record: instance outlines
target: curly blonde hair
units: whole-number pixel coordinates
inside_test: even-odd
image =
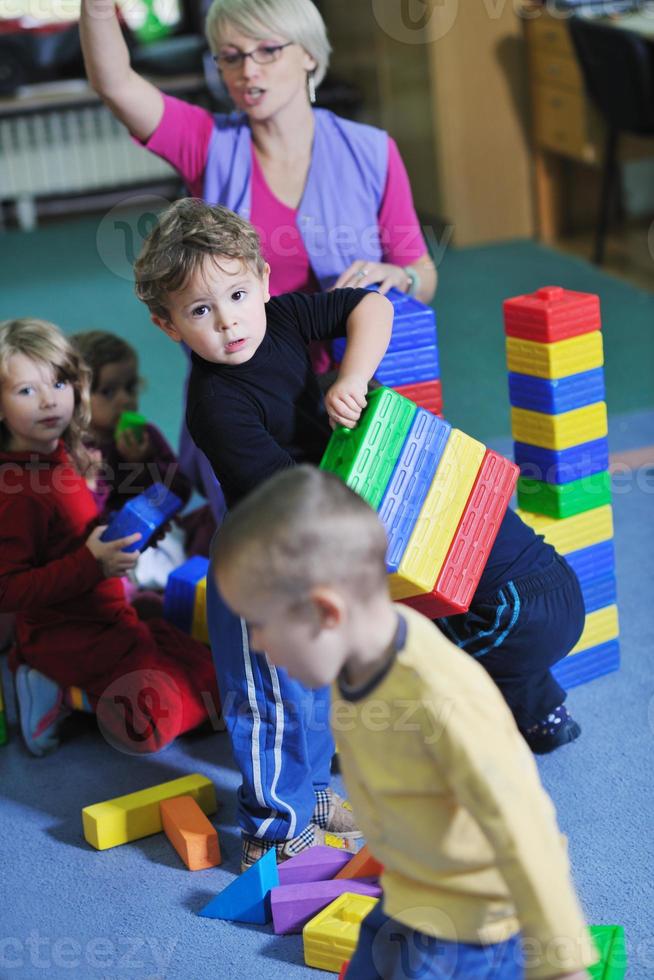
[[[84,475],[91,469],[91,458],[83,444],[83,438],[90,423],[90,394],[91,372],[75,348],[58,328],[50,322],[34,318],[21,318],[0,322],[0,384],[8,378],[8,363],[11,357],[20,354],[55,371],[58,380],[69,382],[74,390],[74,411],[70,424],[61,436],[72,458],[80,472]],[[0,421],[0,448],[7,448],[9,434],[4,422]]]

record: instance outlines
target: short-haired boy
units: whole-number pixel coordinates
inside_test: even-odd
[[[565,845],[557,829],[554,808],[541,785],[534,761],[501,695],[484,670],[450,643],[427,618],[390,600],[385,566],[386,536],[376,513],[335,477],[306,465],[274,477],[241,502],[228,516],[213,544],[212,567],[220,592],[236,614],[248,623],[253,642],[273,663],[310,688],[333,684],[332,727],[338,741],[346,785],[372,853],[383,865],[383,902],[366,917],[348,974],[357,980],[404,980],[408,977],[511,980],[517,978],[583,977],[595,958],[570,877]],[[526,941],[523,967],[517,933]]]
[[[303,462],[319,463],[331,434],[330,423],[354,427],[365,405],[367,385],[385,352],[391,334],[392,306],[382,295],[359,289],[268,297],[268,273],[253,226],[228,210],[188,198],[168,207],[145,242],[135,268],[138,296],[148,305],[154,322],[173,340],[185,342],[192,350],[192,367],[187,400],[187,423],[193,439],[210,461],[231,507],[275,472]],[[243,868],[274,846],[282,858],[320,841],[326,831],[343,834],[357,833],[351,810],[328,789],[332,741],[327,722],[329,695],[327,688],[311,692],[262,657],[253,656],[246,628],[225,604],[212,581],[206,594],[209,629],[227,730],[243,781],[239,794],[239,819],[243,834]],[[578,580],[565,561],[510,510],[505,517],[468,613],[436,621],[449,638],[482,664],[499,687],[532,751],[548,752],[576,738],[581,729],[565,711],[565,694],[549,669],[575,646],[584,625],[584,607]],[[347,334],[348,344],[336,381],[323,399],[310,364],[309,343]]]
[[[319,462],[334,424],[355,425],[366,403],[367,386],[385,351],[391,335],[393,308],[385,296],[360,289],[345,289],[312,295],[296,293],[270,298],[268,289],[269,267],[262,259],[255,229],[231,211],[186,198],[169,207],[146,240],[135,267],[138,295],[149,307],[154,323],[174,340],[186,343],[192,352],[192,368],[187,397],[187,424],[194,441],[210,460],[230,507],[275,472],[303,461]],[[243,835],[242,868],[249,866],[273,845],[284,858],[323,841],[326,832],[338,835],[347,847],[359,835],[350,806],[328,788],[334,746],[328,724],[329,690],[310,691],[252,651],[246,629],[223,602],[211,580],[207,592],[208,622],[225,723],[243,780],[239,793],[239,820]],[[347,352],[334,383],[323,398],[310,364],[309,343],[348,334]]]

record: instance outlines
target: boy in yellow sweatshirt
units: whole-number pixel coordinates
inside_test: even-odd
[[[385,572],[386,536],[376,513],[335,477],[306,465],[281,472],[246,497],[229,515],[214,541],[212,566],[218,587],[228,605],[249,624],[252,645],[310,689],[332,684],[332,729],[337,741],[346,785],[360,826],[375,857],[383,864],[383,899],[364,920],[348,975],[358,980],[418,978],[476,980],[554,980],[581,980],[596,958],[571,880],[564,841],[558,830],[554,808],[540,782],[535,762],[496,686],[481,665],[451,644],[427,618],[390,600]]]

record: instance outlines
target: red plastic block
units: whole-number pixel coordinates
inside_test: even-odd
[[[441,415],[443,406],[442,391],[442,387],[440,379],[435,379],[429,381],[399,386],[395,388],[396,391],[420,407],[437,415]]]
[[[344,893],[355,893],[375,898],[381,896],[381,888],[376,880],[358,880],[333,880],[274,887],[271,892],[271,905],[274,933],[279,934],[301,933],[303,926]]]
[[[217,832],[194,799],[188,795],[161,801],[160,808],[163,829],[170,842],[190,871],[205,869],[219,865],[221,861]]]
[[[328,880],[338,876],[338,872],[350,863],[351,853],[329,846],[318,845],[309,848],[279,865],[278,872],[280,885],[298,884],[304,882],[314,882]]]
[[[547,286],[539,289],[533,294],[522,295],[506,300],[503,305],[506,335],[545,343],[558,341],[601,329],[599,296],[568,290],[555,286]]]
[[[334,875],[334,879],[351,879],[373,877],[379,877],[383,870],[383,866],[373,857],[369,850],[368,845],[364,845],[345,865],[338,873]]]
[[[338,976],[338,980],[345,980],[350,961],[348,959],[342,966]]]
[[[519,468],[509,460],[491,450],[487,450],[435,586],[430,593],[406,598],[400,600],[430,618],[435,618],[465,612],[469,606],[484,569],[517,480]]]

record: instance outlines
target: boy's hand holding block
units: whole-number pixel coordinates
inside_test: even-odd
[[[101,537],[101,541],[112,541],[140,531],[141,538],[125,549],[127,551],[144,551],[157,531],[165,525],[183,506],[182,500],[160,483],[155,483],[143,493],[128,501],[119,511],[114,514],[108,526]]]
[[[388,536],[387,567],[392,598],[406,602],[432,619],[467,611],[494,542],[518,476],[518,466],[408,400],[392,389],[379,388],[369,394],[367,406],[356,429],[335,429],[319,468],[333,472],[377,510]]]
[[[161,819],[164,832],[182,860],[191,871],[207,869],[221,864],[221,857],[217,832],[195,800],[189,796],[182,796],[160,802]]]

